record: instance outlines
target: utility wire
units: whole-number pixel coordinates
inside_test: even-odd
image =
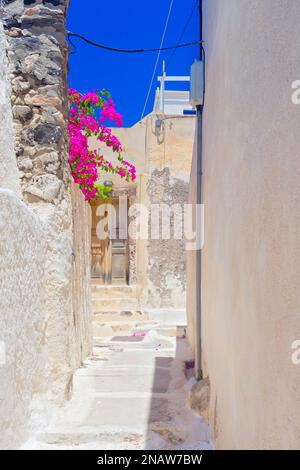
[[[187,28],[194,13],[199,0],[196,0],[194,4],[190,14],[186,22],[178,39],[177,44],[178,46],[182,40]],[[167,63],[167,66],[170,65],[178,47],[175,47]]]
[[[68,31],[67,32],[67,37],[70,44],[73,48],[72,54],[76,53],[77,49],[74,43],[72,42],[71,37],[78,38],[91,45],[102,49],[114,52],[123,53],[135,53],[154,52],[158,52],[158,53],[154,68],[149,87],[143,109],[141,119],[144,117],[145,110],[148,102],[152,87],[161,51],[174,50],[167,64],[168,65],[170,64],[175,54],[177,49],[190,46],[200,45],[203,52],[205,54],[203,46],[203,41],[193,41],[182,44],[179,44],[182,39],[190,21],[194,13],[198,0],[196,0],[191,12],[184,26],[181,34],[176,45],[172,46],[163,47],[163,45],[168,25],[174,1],[175,0],[171,0],[167,16],[161,41],[159,48],[139,49],[122,49],[104,45],[93,41],[89,39],[82,35]]]
[[[73,55],[77,53],[77,48],[73,41],[72,41],[70,36],[68,34],[68,40],[70,47],[71,45],[70,50],[70,55]]]
[[[90,40],[84,36],[79,34],[67,31],[67,36],[70,43],[73,47],[75,47],[69,38],[74,37],[78,38],[89,44],[102,49],[114,52],[123,53],[137,53],[154,52],[158,52],[168,50],[176,49],[200,44],[200,41],[196,41],[188,42],[183,44],[179,44],[172,46],[163,47],[157,48],[143,49],[122,49],[104,45]]]
[[[155,75],[159,60],[165,37],[172,9],[174,0],[171,0],[170,3],[169,9],[165,23],[160,45],[155,64],[150,82],[148,90],[143,109],[141,116],[141,119],[143,119],[146,108],[148,102],[152,87]]]

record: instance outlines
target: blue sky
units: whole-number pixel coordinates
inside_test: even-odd
[[[68,16],[68,29],[75,33],[81,34],[97,42],[120,48],[150,48],[159,46],[170,2],[170,0],[112,0],[108,1],[96,0],[71,0]],[[70,69],[69,80],[72,87],[84,92],[92,90],[105,88],[110,91],[119,112],[124,116],[124,125],[128,127],[137,122],[140,118],[156,59],[157,53],[123,54],[105,51],[89,45],[73,37],[78,51],[70,56]],[[164,45],[167,46],[176,44],[187,20],[195,4],[195,0],[174,0]],[[167,75],[187,75],[194,59],[198,57],[198,46],[192,46],[177,50],[170,63],[167,67]],[[197,5],[181,42],[199,40],[199,18]],[[169,61],[173,51],[166,51],[161,54],[156,76],[161,74],[162,60]],[[152,110],[155,90],[158,83],[155,77],[148,104],[146,114]]]

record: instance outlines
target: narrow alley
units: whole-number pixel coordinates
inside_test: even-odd
[[[98,0],[0,0],[0,450],[89,450],[95,452],[67,454],[68,465],[96,465],[116,464],[133,470],[141,464],[206,464],[213,460],[241,466],[245,457],[216,451],[300,450],[300,167],[299,162],[300,58],[299,36],[300,0],[170,0],[102,2]],[[51,452],[48,465],[62,464],[61,452]],[[162,458],[144,462],[131,455]],[[39,468],[43,453],[36,453]],[[114,462],[114,454],[123,458]]]
[[[72,399],[63,407],[56,410],[49,426],[25,444],[22,449],[96,449],[100,450],[129,449],[212,449],[208,426],[186,403],[189,389],[194,382],[189,365],[192,355],[186,340],[184,325],[164,324],[149,320],[137,320],[129,321],[120,316],[118,320],[107,322],[103,331],[112,325],[115,332],[114,336],[94,337],[94,355],[86,360],[74,377],[74,390]]]

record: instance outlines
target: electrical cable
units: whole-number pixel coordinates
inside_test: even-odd
[[[193,41],[182,44],[179,44],[183,37],[189,23],[194,13],[198,0],[196,1],[188,18],[184,26],[180,36],[176,45],[172,46],[163,47],[163,45],[168,25],[173,5],[174,0],[171,0],[169,9],[165,24],[160,46],[159,48],[139,49],[122,49],[104,45],[93,41],[89,39],[82,35],[68,31],[67,32],[67,36],[69,43],[71,47],[71,54],[75,54],[77,51],[76,45],[74,43],[71,39],[71,37],[78,38],[91,45],[108,51],[122,53],[137,53],[154,52],[158,52],[157,57],[154,68],[149,87],[146,98],[141,117],[141,120],[144,116],[145,110],[148,102],[156,71],[161,51],[174,50],[167,64],[168,65],[170,64],[175,54],[177,49],[190,46],[200,45],[203,54],[204,70],[204,78],[205,76],[205,51],[203,45],[203,40],[197,41]],[[204,96],[205,94],[205,84],[204,86]]]
[[[71,46],[70,49],[70,55],[73,55],[77,53],[77,48],[73,41],[72,41],[70,37],[68,37],[69,45]]]
[[[141,116],[141,120],[143,119],[146,108],[150,95],[155,75],[159,60],[165,37],[170,17],[173,5],[174,0],[171,0],[170,3],[169,9],[165,23],[165,24],[160,44],[160,47],[157,56],[151,79],[145,101],[143,109]]]
[[[93,41],[89,39],[82,35],[68,31],[67,32],[67,37],[70,43],[70,37],[75,37],[80,39],[89,44],[99,48],[113,52],[124,53],[137,53],[154,52],[158,52],[175,49],[192,46],[201,44],[199,41],[193,41],[182,44],[178,44],[173,46],[169,46],[157,48],[143,49],[122,49],[104,45]]]
[[[190,21],[198,4],[198,0],[196,0],[194,4],[190,14],[186,22],[178,39],[177,44],[178,45],[179,45],[185,33]],[[167,63],[167,67],[171,63],[177,50],[177,48],[174,48],[172,53]]]

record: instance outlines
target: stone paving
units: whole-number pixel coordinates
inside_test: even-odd
[[[144,449],[211,449],[209,429],[205,421],[192,411],[186,403],[188,391],[194,382],[190,371],[185,369],[185,361],[191,360],[192,354],[187,344],[183,327],[169,326],[144,321],[143,325],[112,337],[96,337],[94,341],[94,353],[75,374],[73,398],[64,407],[54,410],[51,421],[47,428],[33,436],[22,448],[27,449],[103,449],[107,450]]]

